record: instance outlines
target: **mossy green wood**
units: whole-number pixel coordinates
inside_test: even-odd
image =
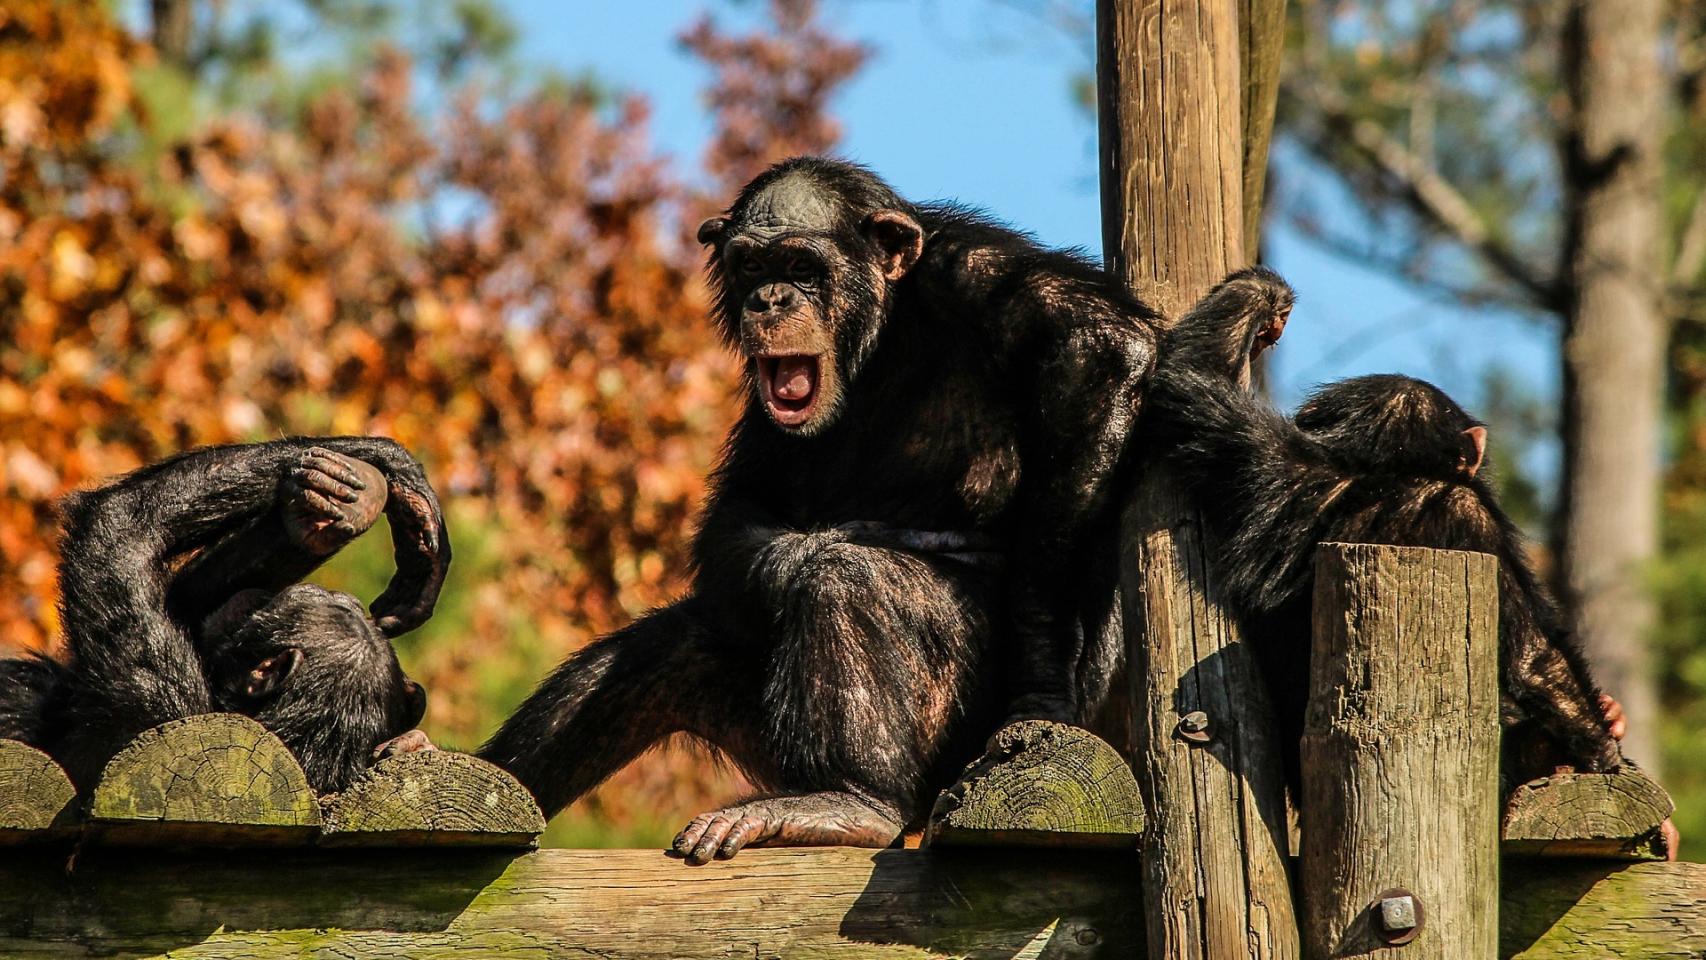
[[[328,845],[461,845],[526,846],[534,844],[545,826],[544,817],[530,794],[509,773],[472,755],[433,750],[384,759],[347,790],[330,801],[321,843]]]
[[[320,830],[321,816],[316,798],[297,760],[277,737],[250,718],[234,714],[206,714],[169,722],[143,732],[108,763],[94,792],[88,814],[103,840],[122,843],[287,844],[311,842]]]
[[[75,789],[61,767],[45,753],[19,741],[0,739],[0,845],[33,842],[55,839],[74,829],[76,820]]]
[[[1063,724],[1032,720],[1011,724],[997,734],[988,753],[967,767],[957,784],[939,795],[927,828],[925,843],[932,846],[1012,845],[1136,850],[1144,822],[1141,799],[1128,763],[1110,745],[1087,731]]]
[[[1501,825],[1502,853],[1538,856],[1588,856],[1638,860],[1664,858],[1668,850],[1660,825],[1675,809],[1670,796],[1645,774],[1629,765],[1617,774],[1561,773],[1519,786],[1507,802]]]
[[[1505,858],[1501,885],[1499,957],[1527,960],[1606,960],[1610,958],[1697,960],[1706,956],[1706,865],[1693,863],[1617,863],[1604,860]]]
[[[264,858],[112,849],[85,850],[69,875],[62,855],[0,858],[0,958],[149,957],[261,960],[313,957],[346,960],[407,957],[416,960],[594,957],[642,960],[978,957],[1130,960],[1143,957],[1141,915],[1130,854],[1077,851],[943,851],[794,848],[745,850],[735,859],[693,868],[656,850],[545,850],[522,854],[473,849],[279,851]]]

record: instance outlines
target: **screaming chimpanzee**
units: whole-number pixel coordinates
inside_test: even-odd
[[[425,710],[425,692],[402,673],[388,639],[420,625],[431,615],[451,554],[438,503],[417,461],[392,441],[375,438],[284,439],[255,445],[206,448],[177,456],[66,500],[60,574],[62,619],[70,658],[64,665],[40,656],[0,661],[0,736],[34,744],[59,759],[80,790],[90,790],[106,761],[140,731],[169,720],[215,711],[247,713],[274,732],[300,758],[311,786],[322,793],[341,789],[367,765],[376,745],[416,726]],[[371,525],[383,509],[391,522],[398,569],[370,619],[353,597],[297,582]]]
[[[675,840],[675,849],[696,864],[758,844],[888,845],[926,812],[931,800],[1006,715],[1070,719],[1079,712],[1073,671],[1082,666],[1081,610],[1113,593],[1091,585],[1090,541],[1109,530],[1110,491],[1153,359],[1155,315],[1101,270],[959,208],[910,204],[872,173],[851,164],[806,157],[776,165],[745,187],[727,213],[702,224],[724,337],[746,358],[748,404],[728,440],[694,547],[696,574],[691,595],[591,644],[549,678],[480,752],[524,782],[549,814],[559,810],[663,737],[684,730],[716,746],[768,794],[695,819]]]
[[[1591,771],[1613,771],[1623,762],[1586,663],[1529,565],[1520,533],[1500,508],[1480,471],[1488,432],[1437,387],[1396,374],[1355,378],[1323,387],[1288,420],[1234,382],[1234,371],[1279,337],[1292,304],[1292,290],[1273,273],[1259,268],[1233,274],[1212,291],[1166,336],[1142,423],[1143,438],[1205,506],[1202,513],[1221,541],[1214,564],[1218,585],[1235,611],[1254,625],[1249,634],[1281,713],[1291,780],[1295,788],[1308,680],[1313,562],[1317,544],[1327,541],[1393,544],[1486,552],[1499,558],[1501,662],[1507,772],[1516,782],[1550,772],[1556,762]]]

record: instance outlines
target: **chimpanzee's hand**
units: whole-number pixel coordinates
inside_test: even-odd
[[[372,756],[375,762],[392,757],[419,752],[433,752],[439,749],[422,730],[413,729],[381,743],[374,748]]]
[[[340,455],[324,448],[314,447],[304,452],[294,466],[290,467],[281,481],[281,504],[287,534],[297,546],[319,556],[329,556],[370,528],[384,508],[387,500],[387,483],[379,470],[365,462]]]

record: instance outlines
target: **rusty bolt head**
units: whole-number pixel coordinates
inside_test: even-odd
[[[1372,905],[1375,930],[1388,945],[1400,945],[1411,942],[1418,936],[1423,926],[1424,914],[1421,902],[1407,890],[1396,889],[1383,892]]]
[[[1206,743],[1211,739],[1212,735],[1210,720],[1206,712],[1198,710],[1185,713],[1179,720],[1176,729],[1177,735],[1188,741],[1196,743]]]

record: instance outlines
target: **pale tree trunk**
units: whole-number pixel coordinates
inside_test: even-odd
[[[1657,768],[1658,707],[1646,649],[1656,613],[1646,576],[1658,546],[1660,443],[1667,328],[1660,301],[1662,211],[1660,203],[1663,82],[1660,54],[1662,0],[1571,0],[1564,34],[1563,65],[1571,112],[1566,151],[1565,341],[1562,353],[1564,462],[1559,533],[1561,591],[1605,690],[1622,700],[1632,719],[1624,751],[1651,771]]]
[[[163,59],[177,66],[187,66],[194,25],[194,0],[151,0],[152,42]]]

